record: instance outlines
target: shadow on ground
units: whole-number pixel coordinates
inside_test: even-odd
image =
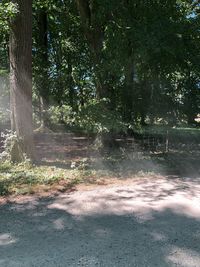
[[[75,162],[77,166],[83,165],[83,160],[87,159],[87,162],[84,162],[87,168],[103,171],[110,171],[120,177],[137,174],[139,172],[152,172],[156,174],[171,175],[188,176],[199,177],[200,173],[200,166],[199,162],[200,154],[198,143],[195,148],[187,150],[187,146],[180,145],[178,149],[169,151],[167,154],[162,151],[144,151],[140,144],[134,138],[120,139],[119,148],[114,150],[109,151],[109,153],[101,153],[94,149],[95,143],[95,139],[80,135],[76,135],[71,133],[52,133],[50,134],[38,134],[35,138],[39,162],[39,165],[54,166],[65,169],[71,169],[72,162]]]
[[[120,267],[124,266],[139,267],[173,267],[177,266],[184,267],[200,267],[200,184],[198,179],[180,179],[176,177],[169,177],[165,179],[156,179],[144,178],[129,184],[109,187],[102,186],[91,190],[61,194],[51,198],[22,197],[0,206],[0,267],[18,267],[41,266],[45,267],[84,266]]]

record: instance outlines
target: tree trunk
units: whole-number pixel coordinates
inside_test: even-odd
[[[92,1],[86,0],[76,0],[78,10],[81,18],[85,36],[87,40],[88,44],[90,48],[91,54],[93,58],[93,62],[94,70],[96,78],[96,95],[98,99],[107,98],[108,96],[108,92],[106,87],[104,83],[105,83],[106,77],[102,75],[104,67],[102,60],[102,52],[104,37],[104,31],[105,25],[101,25],[101,21],[97,24],[93,21],[95,21],[95,16],[97,16],[96,11],[94,9]]]
[[[48,47],[47,26],[47,13],[45,9],[44,8],[39,12],[38,17],[38,31],[39,29],[38,36],[38,43],[39,47],[38,50],[40,66],[39,72],[39,83],[38,85],[40,97],[40,108],[41,112],[42,112],[40,116],[41,120],[41,127],[44,128],[48,125],[48,119],[46,115],[46,111],[47,111],[49,103],[49,99],[48,78]]]
[[[28,158],[33,159],[34,157],[33,127],[32,122],[32,0],[17,0],[13,2],[18,4],[19,11],[16,16],[12,21],[11,24],[10,45],[9,49],[10,59],[10,92],[11,114],[11,122],[12,130],[15,131],[19,140],[19,147],[18,151],[22,151],[22,153],[25,153]],[[23,158],[19,155],[18,160],[16,157],[15,161],[21,161]]]
[[[105,32],[106,24],[101,21],[97,19],[98,15],[98,11],[95,7],[95,2],[88,0],[76,0],[77,6],[82,22],[84,33],[90,49],[92,57],[95,77],[96,89],[96,95],[97,99],[102,100],[100,99],[106,98],[110,100],[110,104],[105,107],[106,112],[105,113],[109,112],[113,110],[115,106],[115,98],[113,95],[113,90],[111,85],[108,81],[111,75],[110,70],[109,73],[105,70],[105,64],[108,59],[103,57],[102,48],[103,50],[103,44],[105,36]],[[111,147],[115,146],[114,134],[110,131],[109,133],[101,133],[98,139],[99,139],[103,147]]]
[[[125,121],[130,122],[132,121],[133,105],[133,98],[134,80],[134,66],[133,61],[131,57],[130,56],[125,67],[125,80],[123,94],[123,101],[124,113],[123,111]]]
[[[67,71],[68,79],[68,83],[69,89],[68,87],[69,93],[69,104],[74,112],[75,111],[77,110],[76,98],[76,94],[74,88],[73,70],[73,68],[71,60],[71,56],[69,54],[68,59],[68,67]]]

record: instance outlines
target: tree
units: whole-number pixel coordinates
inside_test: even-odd
[[[39,95],[40,119],[41,126],[42,130],[46,125],[47,127],[47,119],[46,112],[48,108],[49,103],[48,70],[48,23],[47,12],[47,8],[45,5],[37,9],[36,16],[36,21],[37,27],[34,28],[37,32],[35,35],[36,48],[37,48],[36,52],[37,56],[37,65],[36,70],[37,74],[36,83]]]
[[[12,130],[16,132],[18,139],[18,144],[13,145],[12,157],[14,161],[19,161],[24,159],[23,154],[25,153],[30,159],[34,158],[33,126],[32,123],[32,0],[15,0],[14,3],[16,3],[18,7],[18,12],[15,17],[11,21],[11,29],[9,46],[10,64],[10,94],[11,116],[11,126]]]

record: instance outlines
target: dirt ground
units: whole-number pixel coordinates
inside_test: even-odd
[[[88,167],[98,170],[108,170],[118,174],[122,171],[122,176],[128,176],[127,173],[136,174],[139,172],[152,172],[155,174],[169,175],[190,176],[200,176],[200,138],[193,143],[189,144],[180,143],[181,140],[176,140],[175,143],[170,143],[168,153],[165,153],[165,145],[159,146],[152,145],[147,147],[138,140],[132,137],[124,139],[116,139],[119,145],[117,152],[122,158],[119,160],[116,156],[116,151],[110,151],[109,154],[102,154],[95,150],[96,142],[95,138],[73,133],[49,133],[45,134],[38,134],[35,136],[36,150],[37,156],[40,164],[59,167],[67,169],[71,169],[72,162],[76,163],[76,167],[86,159]]]
[[[53,267],[57,266],[64,267],[89,266],[93,267],[97,266],[108,267],[114,266],[149,267],[176,267],[200,267],[200,187],[199,178],[181,178],[173,176],[168,177],[146,178],[124,181],[118,184],[88,187],[79,187],[75,191],[47,197],[26,196],[11,198],[0,205],[0,267],[25,267],[34,266]]]
[[[120,167],[116,164],[105,165],[100,154],[92,154],[90,147],[91,141],[84,137],[67,135],[47,134],[37,140],[37,152],[42,164],[64,168],[71,168],[71,162],[78,162],[84,158],[95,159],[98,164],[94,167],[112,169],[115,173],[129,171],[134,174],[133,178],[120,176],[116,179],[109,177],[99,185],[94,185],[81,184],[64,193],[58,192],[49,192],[40,195],[24,196],[13,196],[1,198],[0,205],[0,267],[75,267],[79,266],[124,267],[200,267],[200,167],[198,153],[171,154],[154,160],[154,155],[150,158],[142,158],[137,146],[130,149],[126,160],[120,162]],[[138,178],[135,174],[140,170],[144,174]],[[153,170],[151,175],[143,175]]]

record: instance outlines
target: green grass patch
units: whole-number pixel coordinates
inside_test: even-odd
[[[29,164],[24,163],[24,164],[15,165],[8,163],[2,163],[0,166],[0,195],[2,196],[12,194],[21,194],[34,193],[41,190],[47,191],[51,189],[53,186],[61,184],[60,188],[61,186],[64,191],[64,187],[69,187],[81,182],[84,176],[82,173],[83,171],[58,168],[57,167],[41,166],[33,166]]]
[[[105,171],[98,171],[94,169],[88,169],[88,166],[83,165],[82,160],[76,167],[69,169],[61,168],[54,166],[35,166],[28,163],[19,164],[17,165],[6,162],[0,164],[0,196],[13,195],[33,194],[36,193],[49,191],[54,190],[64,191],[73,187],[81,183],[90,184],[94,184],[98,182],[101,178],[108,175],[112,176],[111,172]]]
[[[200,128],[196,128],[192,127],[193,128],[185,127],[171,127],[164,125],[156,125],[150,126],[151,125],[148,126],[142,127],[138,133],[144,136],[146,135],[158,136],[162,136],[165,138],[167,135],[170,140],[174,142],[191,143],[200,143]]]

